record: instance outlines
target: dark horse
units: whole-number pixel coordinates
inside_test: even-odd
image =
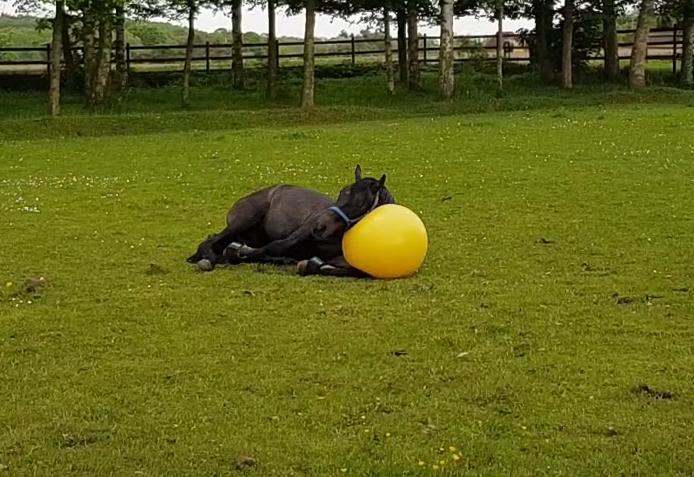
[[[196,252],[186,261],[197,265],[200,270],[211,271],[217,264],[264,263],[287,265],[296,263],[300,274],[361,277],[363,273],[349,266],[343,256],[341,242],[345,231],[379,205],[395,203],[394,198],[385,186],[386,175],[377,180],[373,178],[362,178],[361,167],[357,166],[355,170],[355,182],[342,189],[336,202],[326,195],[312,190],[286,185],[278,185],[260,190],[238,200],[227,213],[227,227],[219,233],[210,236],[200,244]]]

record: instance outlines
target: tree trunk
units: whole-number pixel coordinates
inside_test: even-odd
[[[72,50],[73,43],[70,36],[70,27],[71,19],[63,10],[61,30],[63,56],[65,65],[64,72],[64,79],[63,83],[66,90],[76,90],[77,68],[78,61],[76,61],[74,53]]]
[[[384,46],[385,58],[386,80],[387,91],[389,95],[393,95],[395,91],[395,85],[393,61],[392,48],[392,40],[390,30],[390,10],[386,7],[383,14],[384,18],[383,22],[384,26]]]
[[[120,93],[125,89],[128,80],[127,75],[125,28],[125,14],[124,1],[116,3],[115,12],[115,63],[115,74],[113,84],[115,91]]]
[[[305,0],[305,10],[306,10],[303,60],[304,66],[304,78],[302,90],[301,103],[302,108],[310,108],[314,106],[315,86],[315,68],[314,45],[315,15],[315,0]]]
[[[407,23],[408,45],[408,83],[409,89],[414,90],[419,89],[419,55],[418,20],[416,0],[408,0],[407,5]]]
[[[682,48],[681,71],[681,84],[685,86],[692,86],[694,82],[693,46],[694,42],[694,0],[690,0],[685,8],[685,14],[683,24],[683,39]]]
[[[96,75],[97,63],[95,39],[96,21],[94,14],[89,7],[84,11],[82,32],[84,48],[84,92],[88,105],[92,105],[94,101],[94,83]]]
[[[52,31],[51,53],[50,62],[51,66],[50,75],[49,102],[51,116],[56,116],[60,114],[60,92],[61,70],[62,44],[62,25],[64,20],[63,16],[64,10],[64,1],[58,0],[55,7],[55,14]]]
[[[605,77],[610,82],[616,82],[619,75],[619,53],[617,29],[617,17],[615,9],[615,0],[603,0],[603,38],[605,58],[604,61]]]
[[[546,0],[534,0],[534,8],[536,28],[535,45],[535,59],[537,68],[542,82],[549,83],[552,78],[552,64],[549,52],[549,32],[551,31],[553,11],[551,4]]]
[[[449,99],[453,97],[455,88],[454,77],[454,61],[453,38],[453,0],[441,0],[440,35],[439,74],[439,92],[442,99]]]
[[[242,0],[233,0],[232,9],[232,65],[233,85],[235,89],[243,89],[245,84],[243,57],[242,9]]]
[[[94,105],[101,105],[104,101],[106,97],[108,89],[111,70],[111,59],[112,45],[113,41],[112,36],[111,20],[107,14],[103,14],[99,21],[99,36],[97,58],[97,73],[94,82],[94,91],[93,93]]]
[[[407,15],[405,9],[398,9],[396,15],[397,25],[398,63],[400,82],[403,83],[408,83],[407,38]]]
[[[183,77],[183,83],[182,102],[184,107],[188,107],[190,104],[190,82],[195,34],[195,24],[196,10],[193,4],[189,4],[188,19],[188,30]]]
[[[496,43],[497,41],[496,50],[496,60],[497,82],[497,94],[501,95],[503,92],[503,66],[504,44],[503,26],[504,8],[504,0],[498,0],[497,9],[497,13],[496,11],[498,25]]]
[[[629,76],[629,84],[632,89],[641,89],[646,86],[645,75],[645,69],[647,57],[648,38],[650,31],[650,18],[653,12],[653,0],[641,0],[636,30],[634,36],[634,43],[632,49]]]
[[[573,59],[572,55],[574,22],[574,0],[565,0],[564,13],[564,22],[562,30],[562,87],[566,89],[571,89],[573,86]]]
[[[269,31],[268,38],[268,58],[267,85],[266,96],[270,99],[276,99],[278,53],[276,33],[276,11],[275,0],[268,0],[268,27]]]

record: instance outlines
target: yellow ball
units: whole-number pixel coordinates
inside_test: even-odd
[[[342,246],[344,257],[350,265],[376,278],[398,278],[410,276],[418,270],[424,261],[428,247],[428,239],[426,229],[422,221],[413,211],[400,205],[388,204],[376,208],[344,234]]]

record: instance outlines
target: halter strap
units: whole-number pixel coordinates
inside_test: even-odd
[[[372,211],[378,206],[380,199],[380,189],[376,195],[375,199],[372,205],[368,211],[360,216],[359,216],[351,220],[343,210],[337,206],[332,206],[327,209],[332,212],[340,218],[344,222],[347,227],[349,227],[360,220],[365,216]]]
[[[332,206],[327,209],[332,212],[342,220],[348,228],[352,223],[352,221],[339,207],[335,206]]]

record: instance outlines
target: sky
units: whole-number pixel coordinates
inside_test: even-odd
[[[338,35],[343,29],[349,33],[359,33],[365,26],[357,22],[358,18],[348,21],[337,19],[322,15],[318,15],[316,21],[316,37],[333,37]],[[477,19],[470,17],[456,19],[454,27],[456,35],[470,35],[491,34],[496,31],[496,24],[485,19]],[[304,15],[288,16],[283,13],[278,12],[277,21],[277,35],[282,36],[302,37],[304,29]],[[259,33],[267,33],[267,22],[266,11],[260,8],[249,9],[244,8],[243,25],[245,31],[253,31]],[[230,29],[231,19],[208,10],[202,12],[198,20],[199,28],[209,32],[221,27]],[[505,20],[504,30],[512,31],[532,25],[526,20],[516,21]],[[439,31],[438,27],[421,24],[420,34],[438,35]]]
[[[363,24],[356,23],[356,18],[352,21],[339,20],[318,14],[316,22],[316,37],[336,37],[343,29],[349,33],[357,33],[364,28]],[[485,19],[477,19],[470,17],[456,19],[454,27],[455,35],[469,35],[492,34],[496,29],[496,24]],[[303,37],[304,15],[286,16],[283,11],[279,11],[277,17],[277,35],[283,36]],[[203,10],[198,19],[196,28],[206,31],[213,31],[219,28],[231,29],[231,21],[229,17],[221,14],[216,14],[211,10]],[[245,7],[243,18],[243,31],[253,31],[259,33],[267,33],[267,23],[266,12],[260,8],[249,9]],[[517,21],[505,20],[504,31],[514,31],[523,27],[529,27],[530,23],[526,20]],[[13,0],[0,0],[0,14],[14,14]],[[420,34],[438,35],[438,27],[423,24],[420,28]],[[175,22],[180,24],[184,22]]]

